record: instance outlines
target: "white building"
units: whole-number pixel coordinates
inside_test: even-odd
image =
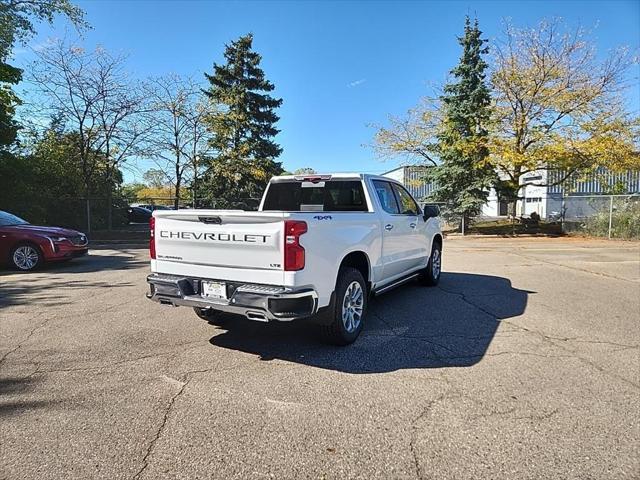
[[[519,194],[524,197],[516,203],[516,216],[529,215],[535,211],[541,218],[568,213],[572,217],[588,217],[600,208],[599,202],[592,201],[615,186],[629,194],[636,194],[640,192],[640,171],[630,171],[619,174],[600,169],[594,173],[585,177],[571,178],[557,185],[545,186],[555,183],[562,178],[559,172],[543,170],[526,175],[521,178],[522,189]],[[402,166],[382,174],[404,184],[417,200],[422,201],[437,187],[424,179],[424,172],[429,167],[419,166]],[[508,203],[500,198],[492,188],[487,203],[483,206],[482,216],[497,217],[508,216]]]

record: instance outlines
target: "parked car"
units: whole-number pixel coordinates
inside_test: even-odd
[[[363,174],[327,175],[274,177],[268,185],[258,211],[202,210],[155,211],[151,223],[150,257],[152,274],[146,279],[150,285],[148,297],[163,304],[194,307],[198,316],[210,320],[218,312],[231,312],[259,321],[310,319],[322,326],[321,331],[330,343],[345,345],[355,341],[364,326],[369,295],[383,293],[412,279],[419,279],[425,285],[436,285],[440,279],[443,241],[437,205],[425,205],[422,209],[401,184],[388,178]]]
[[[146,208],[138,206],[132,206],[127,209],[127,218],[129,223],[148,223],[152,216],[152,211]]]
[[[8,212],[0,211],[0,263],[5,264],[22,271],[28,271],[36,269],[45,262],[64,261],[87,254],[88,250],[88,239],[85,234],[74,230],[57,227],[37,226],[30,224],[26,221]]]
[[[143,204],[139,204],[138,207],[144,208],[151,211],[152,212],[156,210],[173,210],[174,208],[169,206],[161,205]]]

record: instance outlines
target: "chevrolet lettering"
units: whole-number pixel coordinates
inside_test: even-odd
[[[266,243],[267,239],[271,235],[251,234],[225,233],[223,232],[218,233],[206,232],[173,231],[160,231],[159,234],[161,238],[171,239],[194,240],[230,242]]]

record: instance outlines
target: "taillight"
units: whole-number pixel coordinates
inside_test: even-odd
[[[156,259],[155,236],[155,217],[152,216],[149,221],[150,231],[149,250],[151,259]]]
[[[303,269],[305,266],[305,250],[299,243],[301,235],[307,232],[307,223],[302,221],[287,220],[289,221],[285,221],[284,236],[284,271],[295,271]]]

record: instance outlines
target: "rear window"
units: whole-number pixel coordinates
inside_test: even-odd
[[[304,211],[368,211],[361,181],[341,181],[335,180],[315,183],[296,181],[274,182],[269,186],[263,207],[263,211],[287,211],[291,212]]]

